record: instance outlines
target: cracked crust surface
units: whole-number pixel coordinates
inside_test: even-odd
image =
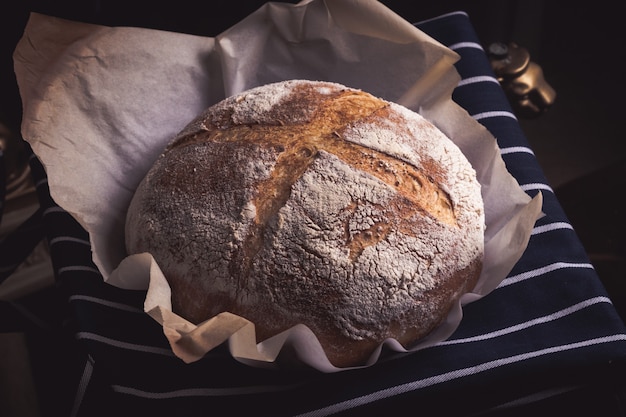
[[[439,324],[462,293],[472,289],[480,273],[483,249],[484,216],[480,188],[473,169],[457,147],[423,117],[402,107],[339,84],[293,80],[252,89],[210,107],[173,140],[140,185],[129,208],[127,220],[127,247],[128,253],[151,252],[165,274],[172,289],[173,311],[195,323],[226,310],[254,321],[260,341],[301,322],[315,332],[333,365],[340,366],[360,365],[385,338],[393,337],[408,347]]]

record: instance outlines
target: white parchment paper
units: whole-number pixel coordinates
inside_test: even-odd
[[[217,37],[204,37],[148,29],[91,25],[32,13],[14,55],[16,73],[24,108],[22,134],[46,168],[52,197],[89,232],[95,263],[109,284],[130,289],[148,289],[144,310],[161,324],[175,354],[188,363],[199,359],[212,348],[228,340],[232,356],[253,366],[274,366],[278,364],[304,364],[328,373],[340,370],[329,363],[315,336],[304,326],[298,326],[257,345],[252,322],[226,312],[196,326],[171,312],[168,283],[150,254],[127,256],[124,244],[124,222],[127,208],[137,185],[170,139],[205,108],[228,96],[259,85],[289,79],[306,79],[338,82],[403,105],[424,115],[456,142],[478,172],[486,211],[485,256],[483,273],[474,291],[464,296],[441,326],[415,346],[403,347],[392,339],[383,344],[398,353],[413,352],[448,338],[462,318],[462,305],[485,296],[503,280],[525,250],[533,226],[541,211],[541,194],[531,200],[507,171],[493,136],[450,99],[460,78],[453,65],[459,57],[375,0],[311,0],[295,4],[269,3]],[[374,364],[380,358],[377,351],[367,364]]]

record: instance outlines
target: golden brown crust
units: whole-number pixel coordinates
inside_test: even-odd
[[[151,251],[170,283],[174,311],[194,322],[201,322],[222,311],[229,311],[254,321],[260,341],[300,323],[306,324],[317,336],[332,363],[340,367],[361,364],[384,339],[392,337],[407,347],[439,325],[459,296],[473,288],[481,270],[484,219],[480,189],[470,165],[451,141],[417,114],[363,92],[335,84],[294,81],[254,89],[211,107],[171,143],[136,192],[127,217],[127,244],[129,253]]]

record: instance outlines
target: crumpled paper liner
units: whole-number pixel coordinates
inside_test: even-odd
[[[493,136],[450,99],[460,78],[453,65],[459,56],[407,22],[385,6],[373,0],[311,0],[297,4],[269,3],[215,38],[136,28],[96,26],[32,13],[14,55],[16,73],[24,108],[22,133],[46,168],[52,197],[89,232],[95,263],[109,284],[129,289],[148,289],[144,310],[161,324],[175,354],[186,362],[193,362],[218,345],[227,341],[232,355],[239,361],[255,366],[308,366],[328,373],[343,370],[330,364],[313,333],[303,324],[257,344],[252,322],[226,312],[196,326],[171,311],[170,289],[156,262],[148,253],[126,257],[124,241],[124,217],[135,188],[171,138],[204,109],[226,97],[266,83],[295,78],[332,81],[363,90],[421,113],[455,141],[476,169],[485,203],[486,222],[484,267],[477,286],[452,309],[445,322],[414,346],[404,347],[394,340],[385,341],[364,367],[377,362],[383,347],[394,353],[413,352],[448,338],[462,319],[462,305],[485,296],[504,279],[525,250],[534,223],[541,214],[541,193],[531,200],[506,169]]]

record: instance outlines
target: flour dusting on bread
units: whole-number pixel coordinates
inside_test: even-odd
[[[430,332],[445,318],[451,306],[475,285],[482,267],[484,216],[480,187],[473,168],[455,144],[419,114],[359,90],[333,83],[293,80],[259,87],[229,98],[209,108],[174,139],[139,186],[127,216],[127,248],[130,253],[151,252],[171,285],[174,311],[194,322],[202,321],[227,310],[254,321],[260,341],[300,323],[312,329],[335,366],[361,364],[384,339],[393,338],[408,346]]]

